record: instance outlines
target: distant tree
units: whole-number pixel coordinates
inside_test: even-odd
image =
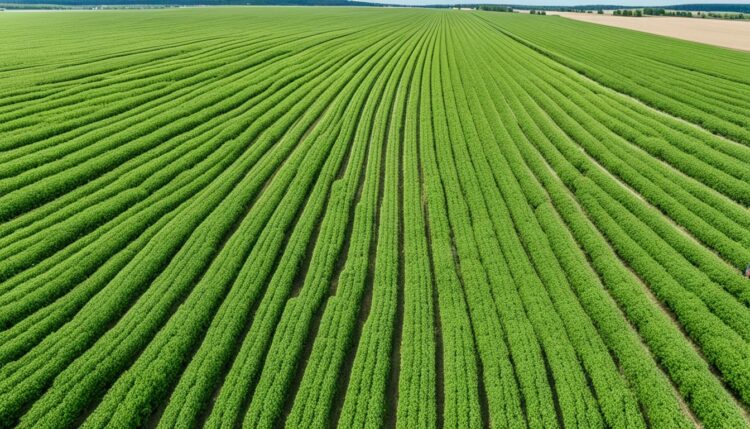
[[[508,6],[488,5],[486,5],[482,4],[484,5],[479,5],[478,9],[480,10],[498,12],[513,12],[513,8]]]
[[[598,9],[597,12],[597,14],[604,14],[604,11],[602,9]]]
[[[643,16],[642,11],[638,9],[635,10],[635,15],[633,16],[639,17]]]

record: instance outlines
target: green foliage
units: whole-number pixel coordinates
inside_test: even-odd
[[[489,5],[488,5],[482,4],[484,5],[479,5],[478,10],[486,11],[501,12],[513,12],[513,8],[509,6]]]
[[[0,19],[4,40],[0,56],[0,427],[48,427],[443,428],[491,427],[748,428],[745,408],[750,405],[750,291],[740,272],[750,261],[750,127],[750,68],[747,54],[552,17],[531,17],[504,6],[481,6],[479,11],[345,8],[218,8],[90,13],[3,14]],[[615,10],[620,15],[670,15],[669,9]]]

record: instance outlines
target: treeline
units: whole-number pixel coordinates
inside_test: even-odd
[[[679,5],[669,6],[665,9],[676,10],[683,10],[701,12],[726,12],[743,13],[747,14],[750,13],[750,4],[683,4]]]
[[[113,10],[144,9],[162,9],[177,8],[182,5],[176,4],[117,4],[113,5],[97,4],[55,4],[33,3],[0,3],[0,11],[7,10],[88,10],[92,9]]]
[[[638,17],[643,16],[642,10],[638,9],[633,10],[631,9],[625,9],[623,10],[615,10],[613,11],[613,15],[620,16],[634,16]]]
[[[478,10],[496,12],[514,13],[514,8],[510,6],[498,5],[489,5],[483,4],[481,5],[468,5],[454,6],[457,8],[470,8]],[[533,9],[533,8],[529,10],[529,14],[546,15],[545,10]]]
[[[566,6],[559,6],[551,5],[547,6],[535,5],[528,5],[510,4],[505,6],[518,10],[527,10],[532,9],[539,10],[569,12],[578,12],[589,13],[593,11],[620,10],[626,10],[643,9],[643,7],[630,7],[623,5],[607,5],[597,4]],[[686,4],[684,5],[674,5],[660,7],[667,11],[714,12],[712,13],[720,12],[743,13],[747,15],[750,11],[750,4]]]
[[[513,12],[513,8],[509,6],[492,5],[488,5],[482,4],[484,5],[480,5],[476,8],[479,10],[487,11],[500,12]]]
[[[689,17],[704,18],[740,20],[749,18],[747,14],[739,13],[709,12],[698,12],[694,13],[690,11],[675,11],[658,8],[644,8],[642,9],[630,9],[614,10],[612,15],[634,17],[651,16],[666,16]],[[599,13],[603,13],[600,9]]]
[[[727,19],[732,20],[737,20],[737,19],[741,20],[750,18],[747,14],[739,13],[710,12],[707,13],[703,12],[699,12],[694,16],[701,18]]]
[[[5,8],[9,9],[14,8],[33,9],[40,8],[60,8],[60,6],[101,6],[110,5],[145,6],[152,5],[175,6],[220,5],[267,5],[310,6],[382,6],[379,4],[345,0],[114,0],[54,0],[54,4],[50,4],[50,0],[29,0],[15,1],[11,0],[0,6],[0,8]]]
[[[557,11],[564,12],[592,13],[595,11],[600,14],[605,10],[612,10],[614,15],[629,16],[642,16],[646,15],[695,17],[725,19],[746,19],[750,9],[750,5],[744,4],[699,4],[670,6],[663,8],[647,8],[641,9],[640,15],[635,14],[638,9],[617,5],[542,6],[518,5],[493,5],[476,3],[472,4],[453,5],[447,4],[423,6],[430,8],[469,8],[487,11],[502,12],[511,12],[515,10]],[[218,5],[284,5],[307,6],[383,6],[383,4],[348,0],[117,0],[113,1],[103,0],[55,0],[51,4],[50,0],[7,0],[0,4],[0,9],[59,9],[65,6],[120,6],[124,5],[133,6],[161,5],[165,6]],[[661,13],[648,13],[647,10],[663,12]]]
[[[32,9],[58,10],[63,9],[71,9],[71,6],[66,6],[51,4],[32,4],[10,3],[0,3],[0,10]]]
[[[693,15],[691,11],[673,11],[664,9],[656,8],[643,8],[643,15],[654,16],[673,16],[692,17]]]

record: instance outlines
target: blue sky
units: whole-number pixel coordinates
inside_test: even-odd
[[[628,6],[640,6],[647,5],[651,6],[683,4],[726,4],[730,3],[735,4],[742,4],[748,2],[745,0],[693,0],[689,1],[667,0],[371,0],[380,3],[391,4],[414,5],[437,4],[478,3],[516,4],[533,5],[553,5],[568,6],[590,4],[608,4]]]

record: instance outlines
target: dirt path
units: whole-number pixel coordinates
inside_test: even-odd
[[[558,15],[577,20],[623,28],[656,34],[691,41],[746,51],[750,51],[750,21],[736,21],[713,19],[685,18],[681,17],[625,17],[608,14],[595,14],[564,12],[550,12],[549,15]]]

